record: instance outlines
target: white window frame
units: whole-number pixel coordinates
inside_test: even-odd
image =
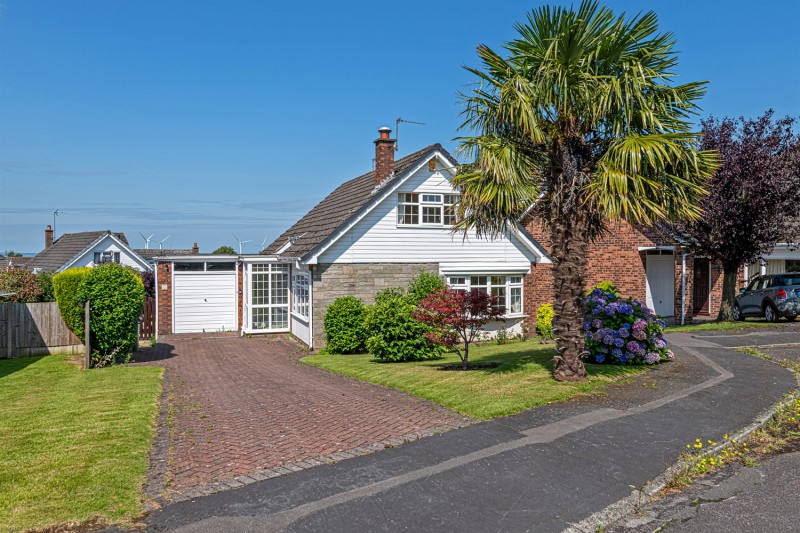
[[[247,291],[246,297],[247,301],[246,332],[251,333],[266,333],[289,332],[291,323],[291,268],[289,264],[283,263],[265,263],[246,263]],[[273,303],[273,274],[279,274],[286,273],[286,303]],[[266,291],[267,303],[256,304],[253,300],[254,276],[266,275]],[[273,328],[271,322],[272,308],[284,308],[286,312],[286,326],[282,328]],[[257,309],[268,309],[266,328],[254,328],[253,313]]]
[[[452,207],[458,202],[459,193],[452,193],[416,191],[412,192],[397,192],[397,210],[396,223],[398,227],[431,227],[435,228],[452,227],[455,222],[455,214]],[[439,222],[424,222],[425,210],[437,210]],[[407,214],[404,209],[408,206],[416,207],[416,212]],[[404,222],[403,219],[408,216],[415,217],[416,222]],[[450,223],[445,222],[449,217]]]
[[[524,274],[453,274],[447,276],[447,282],[449,287],[454,290],[468,292],[475,288],[482,290],[491,295],[493,288],[503,288],[505,292],[506,308],[505,318],[511,318],[524,317]],[[511,312],[510,302],[512,290],[518,290],[519,294],[519,310],[515,312]],[[478,278],[481,277],[486,277],[486,285],[477,285],[473,288],[473,278]],[[497,278],[503,278],[503,283],[493,283]]]
[[[119,251],[109,250],[105,250],[107,251],[93,252],[93,262],[97,265],[108,263],[114,263],[121,264],[121,255]]]
[[[292,275],[292,315],[293,315],[305,321],[309,321],[310,317],[310,275],[308,272],[293,270]]]

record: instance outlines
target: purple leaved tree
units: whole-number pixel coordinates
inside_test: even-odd
[[[736,289],[736,276],[740,267],[757,260],[772,250],[777,242],[793,242],[800,213],[800,137],[793,131],[795,120],[789,117],[775,120],[774,111],[770,110],[756,119],[710,118],[702,122],[702,149],[719,151],[721,166],[707,184],[708,193],[702,204],[703,216],[695,222],[678,224],[673,228],[693,241],[690,247],[695,253],[720,261],[724,271],[722,303],[718,319],[731,321]]]

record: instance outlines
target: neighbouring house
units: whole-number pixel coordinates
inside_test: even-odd
[[[682,323],[690,322],[695,318],[715,318],[721,305],[722,293],[723,271],[719,263],[692,253],[679,236],[669,236],[666,232],[621,221],[611,225],[607,234],[592,244],[588,253],[586,280],[587,289],[603,281],[609,281],[615,284],[623,296],[639,299],[669,322]],[[542,303],[552,303],[554,299],[551,265],[535,265],[529,278],[530,288],[526,287],[529,300],[525,304],[532,314]],[[546,251],[550,248],[549,234],[541,224],[530,220],[525,226]]]
[[[770,254],[765,255],[759,263],[744,266],[744,275],[746,279],[759,274],[773,274],[787,272],[800,272],[800,220],[794,220],[788,227],[786,233],[787,237],[786,242],[777,243]]]
[[[551,262],[546,253],[521,225],[508,234],[494,239],[477,238],[473,232],[465,235],[452,233],[458,194],[451,183],[459,163],[439,144],[434,144],[395,161],[395,143],[389,128],[382,128],[375,142],[375,169],[342,184],[258,255],[200,255],[157,258],[157,330],[159,334],[235,330],[245,333],[291,333],[309,346],[320,347],[323,342],[323,318],[328,305],[337,297],[351,295],[370,303],[378,290],[406,286],[412,277],[423,271],[439,273],[455,288],[482,289],[494,295],[507,310],[505,329],[522,332],[530,312],[525,303],[530,300],[526,291],[533,290],[529,278],[532,267]]]
[[[152,270],[151,266],[130,247],[124,234],[107,231],[97,231],[73,233],[66,233],[54,240],[52,227],[48,225],[45,230],[45,247],[42,251],[27,262],[26,267],[35,272],[43,271],[57,273],[72,267],[95,266],[104,263],[117,263],[129,266],[141,271]]]
[[[135,252],[149,263],[154,270],[158,259],[164,257],[172,257],[194,255],[199,255],[199,248],[196,241],[191,249],[148,249],[134,249]]]
[[[31,257],[0,257],[0,267],[1,267],[7,270],[10,269],[19,269],[26,268],[27,263],[33,258]]]

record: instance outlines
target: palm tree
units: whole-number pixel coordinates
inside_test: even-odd
[[[514,25],[519,37],[505,44],[506,59],[483,44],[477,50],[484,69],[466,68],[478,78],[476,86],[461,96],[465,108],[460,151],[474,161],[461,169],[454,182],[462,192],[458,230],[474,229],[480,236],[502,235],[522,220],[532,216],[549,228],[556,300],[554,327],[557,345],[554,378],[564,381],[583,381],[587,375],[580,356],[583,350],[582,308],[587,250],[590,242],[606,231],[609,221],[624,219],[630,223],[653,224],[662,220],[697,219],[705,181],[717,167],[715,152],[697,150],[697,135],[691,131],[690,119],[698,110],[696,103],[704,94],[706,82],[671,84],[677,62],[672,33],[658,33],[657,15],[650,12],[633,17],[619,16],[594,1],[583,1],[578,9],[542,6],[529,13],[527,22]]]

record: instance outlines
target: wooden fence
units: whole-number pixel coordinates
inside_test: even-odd
[[[84,352],[84,347],[79,340],[66,326],[54,301],[45,303],[8,303],[0,304],[0,356],[9,357],[55,354],[78,354]]]
[[[144,304],[143,311],[139,326],[139,340],[149,340],[156,335],[155,324],[155,298],[146,295]]]

